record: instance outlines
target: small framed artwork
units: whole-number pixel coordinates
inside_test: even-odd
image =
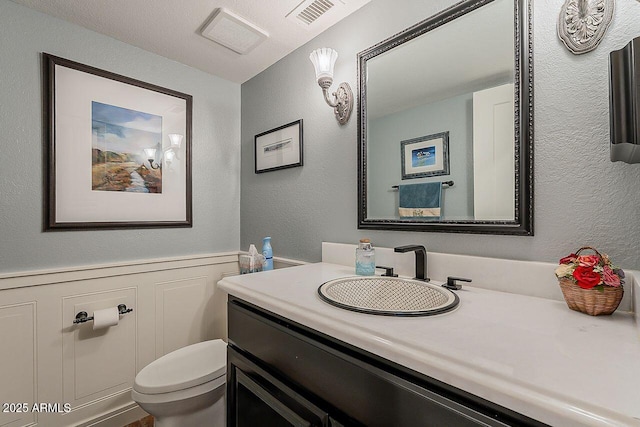
[[[46,89],[44,98],[47,123],[46,141],[47,155],[47,181],[45,230],[117,229],[126,228],[192,227],[191,176],[191,142],[192,96],[44,53],[43,60]]]
[[[256,135],[254,139],[255,151],[255,174],[290,168],[303,165],[303,121],[301,119]]]
[[[408,140],[401,141],[401,153],[402,179],[408,179],[429,177],[449,174],[449,131],[439,133],[420,137]]]

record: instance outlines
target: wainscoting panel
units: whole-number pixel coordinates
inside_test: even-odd
[[[137,346],[135,317],[137,313],[136,296],[136,287],[130,287],[111,291],[71,296],[63,298],[63,366],[63,393],[64,401],[71,404],[74,408],[131,388],[136,369],[136,350]],[[118,324],[107,328],[94,330],[92,321],[74,325],[73,321],[78,312],[85,311],[92,317],[94,311],[117,306],[122,303],[135,311],[121,316]]]
[[[131,261],[127,263],[0,275],[0,402],[27,403],[29,411],[20,413],[0,412],[0,427],[44,426],[49,427],[83,426],[120,427],[143,417],[144,413],[131,398],[131,389],[136,373],[158,357],[176,348],[208,339],[225,338],[226,332],[225,293],[216,290],[216,283],[226,274],[238,274],[238,252],[163,259]],[[94,331],[92,321],[74,326],[73,321],[78,311],[86,311],[90,315],[96,310],[116,306],[122,302],[135,311],[120,317],[118,325]],[[44,404],[45,411],[32,412],[33,403]]]
[[[156,359],[176,349],[207,339],[205,327],[208,316],[205,310],[208,302],[213,293],[213,286],[207,286],[206,277],[196,277],[161,283],[156,284],[156,292],[155,296],[156,304]]]
[[[35,425],[37,413],[31,411],[33,403],[37,401],[36,394],[36,341],[35,324],[36,306],[35,302],[0,307],[0,336],[2,340],[0,347],[0,398],[0,427],[18,427]]]

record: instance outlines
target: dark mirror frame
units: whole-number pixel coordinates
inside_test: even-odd
[[[514,0],[514,23],[515,73],[514,77],[515,97],[514,114],[515,136],[515,213],[513,221],[440,220],[432,222],[390,219],[367,219],[367,61],[489,3],[494,0],[465,0],[357,54],[358,62],[359,106],[358,115],[358,229],[464,233],[515,235],[533,236],[533,43],[532,0]]]

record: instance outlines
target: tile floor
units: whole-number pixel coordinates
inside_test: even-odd
[[[154,420],[152,416],[148,415],[142,419],[134,422],[123,427],[153,427],[154,425]]]

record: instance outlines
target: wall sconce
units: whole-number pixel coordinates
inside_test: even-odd
[[[332,93],[332,99],[329,95],[328,90],[332,84],[333,78],[334,67],[338,54],[335,50],[328,48],[320,48],[312,52],[309,57],[314,66],[317,81],[323,92],[326,101],[329,106],[333,107],[336,118],[341,125],[345,124],[349,120],[353,105],[353,93],[348,83],[344,82],[340,84],[336,92]]]
[[[160,166],[160,164],[156,162],[154,167],[155,158],[157,149],[153,148],[145,148],[144,151],[147,157],[147,159],[152,169],[158,169]]]
[[[182,140],[183,140],[183,135],[179,134],[169,134],[168,136],[171,142],[170,147],[166,152],[168,156],[170,151],[171,153],[171,159],[169,160],[173,160],[173,156],[179,160],[180,160],[179,154]]]
[[[170,167],[174,159],[180,160],[180,156],[179,156],[183,135],[179,134],[167,134],[170,141],[170,146],[162,151],[162,157],[158,161],[156,154],[160,148],[160,144],[157,145],[158,148],[145,148],[143,150],[152,169],[158,169],[162,166],[160,162],[164,159],[165,163]]]
[[[177,155],[172,149],[168,149],[165,153],[165,159],[166,163],[170,165],[171,164],[173,160]]]

